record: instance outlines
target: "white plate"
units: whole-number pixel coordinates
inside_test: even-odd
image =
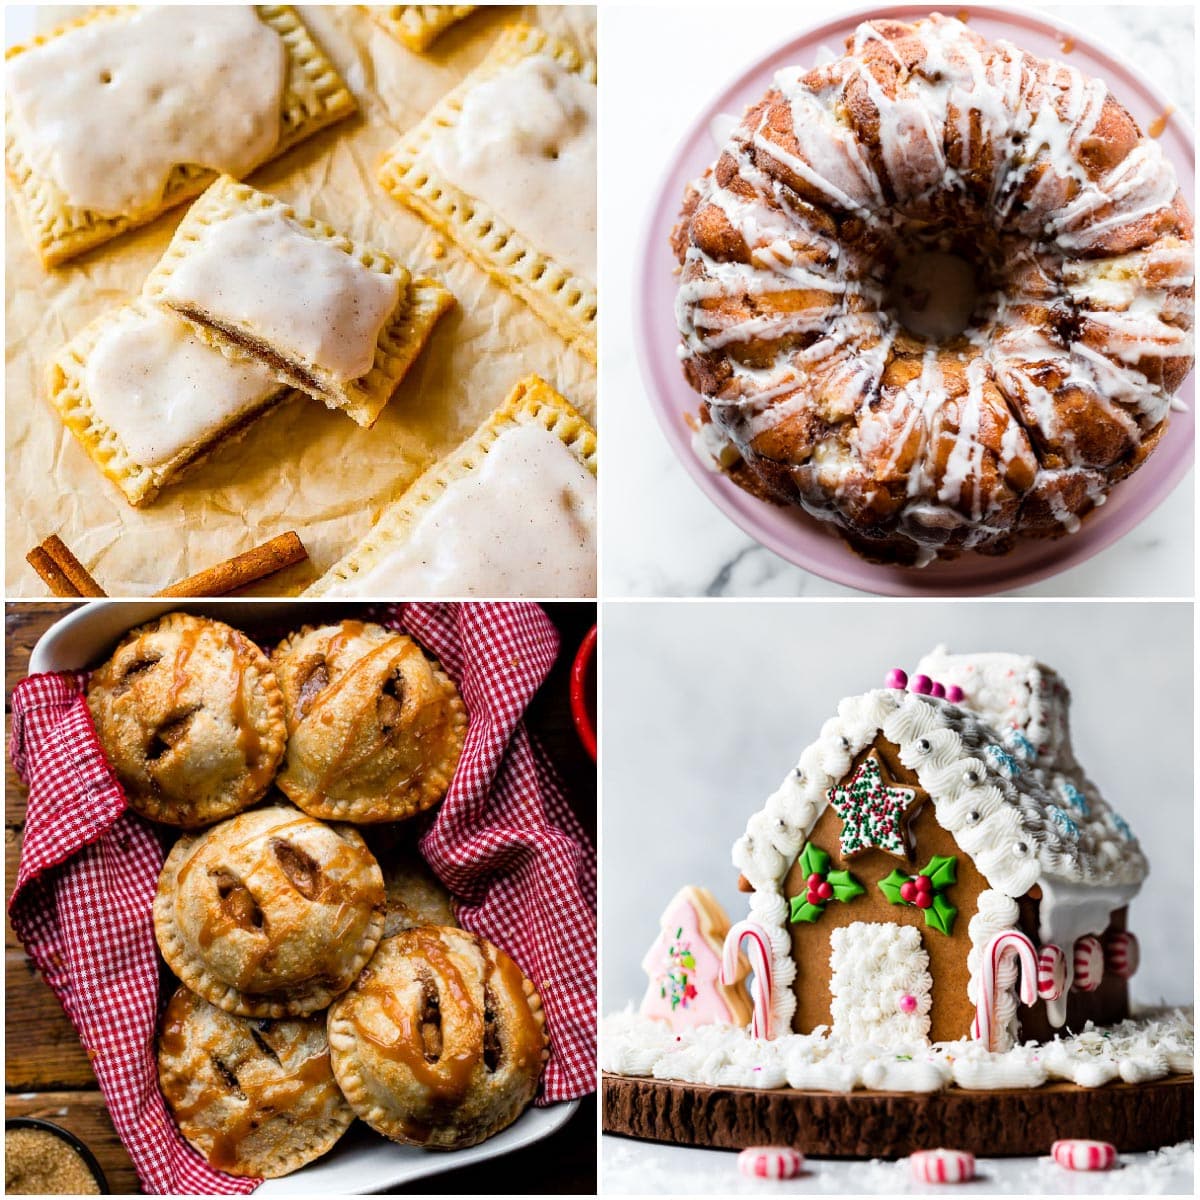
[[[359,1194],[377,1191],[494,1158],[534,1143],[563,1127],[580,1105],[577,1100],[542,1109],[530,1108],[508,1129],[476,1146],[453,1152],[434,1152],[393,1144],[357,1122],[333,1151],[318,1161],[282,1179],[264,1181],[255,1196],[274,1196],[308,1194]],[[307,609],[309,621],[321,602],[238,601],[179,604],[171,601],[100,601],[88,603],[56,622],[37,642],[30,656],[29,673],[83,669],[101,662],[126,631],[167,611],[178,608],[219,619],[252,632],[255,626],[295,621],[298,608]]]

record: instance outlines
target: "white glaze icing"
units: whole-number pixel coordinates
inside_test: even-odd
[[[281,98],[286,70],[286,51],[282,39],[259,19],[252,5],[145,7],[119,19],[99,19],[16,56],[7,66],[7,90],[13,120],[36,170],[54,181],[72,205],[110,216],[134,213],[156,206],[175,165],[192,164],[240,177],[270,156],[279,143]]]
[[[859,1088],[907,1092],[932,1092],[954,1084],[969,1090],[1034,1087],[1061,1079],[1091,1089],[1117,1078],[1133,1082],[1189,1073],[1194,1069],[1194,1023],[1191,1009],[1150,1009],[1109,1028],[1089,1024],[1078,1034],[1056,1036],[1050,1043],[1018,1045],[1004,1052],[989,1052],[972,1040],[928,1044],[921,1040],[884,1047],[876,1043],[838,1039],[823,1029],[807,1035],[791,1034],[768,1041],[752,1038],[745,1029],[715,1024],[676,1032],[662,1021],[652,1021],[630,1010],[604,1017],[600,1022],[599,1059],[603,1071],[630,1076],[675,1079],[707,1085],[768,1088],[789,1087],[847,1092]]]
[[[423,511],[405,542],[379,553],[371,567],[329,591],[331,595],[486,596],[594,596],[596,584],[595,520],[596,514],[596,480],[556,435],[535,424],[520,424],[507,429],[493,444],[480,467],[452,484]]]
[[[1052,519],[1073,532],[1086,505],[1101,505],[1116,471],[1112,462],[1096,463],[1062,414],[1075,411],[1080,395],[1135,446],[1166,417],[1172,396],[1145,361],[1192,354],[1191,244],[1174,235],[1144,249],[1125,251],[1120,239],[1174,203],[1179,187],[1159,145],[1145,138],[1116,166],[1092,179],[1083,154],[1106,108],[1107,88],[1065,63],[1040,63],[1004,40],[981,48],[961,22],[935,14],[910,26],[922,64],[901,70],[890,96],[861,55],[872,42],[900,58],[872,23],[859,26],[850,52],[815,70],[788,68],[774,78],[776,105],[753,109],[723,143],[722,169],[694,183],[700,204],[721,216],[749,254],[687,248],[675,305],[683,359],[712,366],[703,395],[711,416],[744,455],[755,438],[796,415],[813,418],[792,463],[799,503],[820,519],[841,521],[844,507],[877,498],[899,478],[905,497],[888,527],[911,541],[919,566],[931,561],[950,536],[968,549],[998,540],[1023,524],[1022,496],[1037,489]],[[926,233],[930,198],[970,196],[1003,243],[990,265],[1000,284],[977,307],[964,344],[932,341],[919,376],[899,386],[882,382],[901,323],[886,301],[881,263],[912,248],[944,252]],[[883,253],[830,237],[825,215],[860,220],[884,247]],[[848,114],[869,103],[877,120],[878,157],[868,152]],[[1047,337],[1046,309],[1080,326],[1062,342]],[[797,299],[774,309],[755,303],[782,291]],[[1046,442],[1055,449],[1039,461],[1033,448]],[[815,212],[797,202],[802,187]]]
[[[176,265],[165,281],[163,297],[176,306],[197,309],[210,319],[271,345],[304,365],[315,365],[341,383],[359,379],[372,369],[380,332],[399,304],[401,287],[399,279],[370,269],[334,245],[308,235],[276,208],[243,211],[205,226],[197,244]]]
[[[577,72],[569,71],[549,55],[532,55],[472,88],[465,97],[457,121],[433,136],[428,151],[441,174],[462,190],[484,202],[506,222],[570,270],[593,282],[596,278],[596,86]]]
[[[117,434],[135,463],[154,467],[203,442],[261,404],[281,387],[266,368],[254,362],[234,363],[198,340],[181,320],[153,306],[128,309],[102,332],[88,356],[83,381],[88,398],[100,419]]]

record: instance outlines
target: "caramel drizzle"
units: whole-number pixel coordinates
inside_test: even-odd
[[[190,1100],[179,1094],[166,1097],[179,1125],[194,1123],[188,1133],[201,1147],[209,1164],[217,1169],[236,1172],[249,1169],[242,1152],[243,1144],[252,1136],[282,1119],[284,1129],[266,1138],[272,1152],[279,1149],[290,1128],[330,1108],[335,1090],[328,1045],[293,1065],[272,1054],[281,1075],[266,1079],[257,1087],[250,1087],[215,1052],[191,1077]],[[171,1001],[161,1034],[162,1053],[181,1060],[189,1051],[187,1003]],[[234,1089],[244,1103],[213,1108]],[[249,1024],[233,1032],[233,1037],[252,1037]],[[212,1128],[214,1112],[220,1115],[220,1128]],[[237,1046],[230,1043],[229,1056],[236,1055]],[[228,1017],[226,1021],[242,1023],[238,1018]]]
[[[525,978],[522,971],[508,955],[494,947],[489,947],[489,952],[485,954],[486,967],[485,986],[490,988],[493,975],[498,973],[503,990],[508,994],[509,1002],[506,1011],[515,1017],[515,1028],[506,1022],[503,1033],[501,1065],[511,1056],[517,1068],[522,1070],[532,1066],[541,1059],[545,1044],[543,1028],[535,1018],[525,991]]]
[[[1165,131],[1169,120],[1176,110],[1174,105],[1168,105],[1161,114],[1152,120],[1147,128],[1147,133],[1150,138],[1160,138]]]
[[[235,631],[231,643],[234,661],[235,675],[230,707],[230,716],[235,728],[237,742],[245,763],[251,786],[256,793],[265,790],[273,774],[273,764],[264,758],[263,742],[248,708],[245,692],[246,676],[245,652],[250,647]]]
[[[394,992],[380,983],[366,987],[362,992],[374,1001],[398,1031],[398,1036],[390,1041],[379,1037],[360,1024],[361,1035],[376,1048],[384,1059],[402,1065],[426,1091],[429,1105],[434,1114],[452,1109],[465,1098],[477,1068],[482,1064],[484,1051],[484,1023],[481,1010],[466,981],[447,953],[439,937],[430,931],[412,930],[406,936],[416,955],[428,961],[438,985],[439,1002],[444,1010],[447,1000],[452,1002],[463,1024],[447,1036],[443,1017],[442,1052],[432,1061],[426,1052],[421,1029],[421,1012],[403,1005]],[[418,1118],[405,1123],[409,1133],[419,1140],[427,1140],[432,1130]]]

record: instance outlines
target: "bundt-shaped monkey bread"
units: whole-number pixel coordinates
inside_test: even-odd
[[[976,34],[960,21],[936,14],[916,22],[870,21],[859,26],[843,56],[818,68],[781,70],[767,95],[748,109],[714,165],[688,191],[672,243],[681,268],[676,308],[685,376],[702,397],[703,440],[749,490],[831,521],[859,552],[876,560],[920,564],[967,549],[1003,554],[1019,535],[1047,537],[1074,530],[1118,481],[1143,463],[1162,435],[1173,395],[1190,371],[1193,310],[1192,220],[1166,156],[1097,78]]]

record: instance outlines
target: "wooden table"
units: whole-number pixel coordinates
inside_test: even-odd
[[[5,918],[6,1056],[6,1115],[37,1116],[56,1122],[79,1136],[95,1153],[115,1194],[139,1191],[134,1169],[112,1126],[91,1066],[74,1030],[49,988],[42,982]],[[528,1192],[587,1194],[596,1191],[596,1108],[594,1096],[587,1098],[571,1121],[553,1137],[491,1163],[449,1171],[401,1190],[428,1194]],[[528,720],[563,773],[577,811],[594,840],[596,827],[595,770],[575,738],[566,701],[566,681],[575,648],[596,616],[592,604],[558,604],[545,607],[561,631],[563,648],[556,666],[532,703]],[[65,601],[6,605],[5,745],[9,736],[12,688],[25,676],[31,649],[45,630],[74,605]],[[25,814],[26,792],[5,754],[5,866],[8,895],[15,880]]]

